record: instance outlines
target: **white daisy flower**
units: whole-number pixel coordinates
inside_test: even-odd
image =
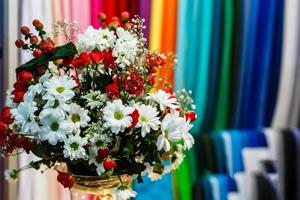
[[[149,93],[149,97],[148,95],[147,99],[154,101],[159,104],[160,108],[162,111],[166,108],[168,107],[175,110],[175,109],[179,108],[179,104],[176,98],[170,94],[162,90],[158,90],[158,91],[153,93]]]
[[[44,100],[51,100],[56,99],[62,101],[67,101],[73,98],[75,94],[73,90],[71,90],[77,86],[77,85],[75,81],[69,76],[65,75],[61,76],[55,76],[53,77],[49,80],[44,83],[45,89],[47,92],[43,97]]]
[[[122,100],[118,99],[107,103],[103,110],[103,118],[105,122],[104,125],[105,128],[110,128],[113,133],[117,134],[120,132],[124,132],[125,128],[127,128],[131,126],[132,122],[132,118],[130,115],[134,110],[135,109],[131,107],[127,107],[123,105]]]
[[[99,39],[96,44],[97,49],[101,51],[105,50],[109,48],[113,47],[114,44],[116,40],[116,37],[113,31],[111,31],[108,29],[102,29],[100,27],[98,31],[99,35]]]
[[[48,100],[46,104],[44,106],[42,111],[40,112],[39,117],[40,119],[46,117],[50,114],[53,114],[57,116],[65,116],[67,111],[71,110],[70,109],[70,105],[65,103],[66,102],[54,99],[50,99],[52,100]]]
[[[22,132],[26,134],[29,133],[35,134],[40,128],[38,124],[35,119],[36,117],[34,113],[39,109],[36,106],[36,102],[29,100],[31,99],[25,98],[24,97],[24,102],[21,102],[16,109],[12,109],[12,115],[15,120],[15,124],[16,124],[20,127]]]
[[[13,183],[17,182],[18,178],[18,174],[16,170],[6,169],[4,173],[5,180],[6,180],[11,183]]]
[[[114,200],[125,200],[129,199],[133,197],[136,197],[137,193],[138,192],[136,192],[131,189],[113,188],[115,189],[112,189],[111,193],[113,197]]]
[[[160,113],[158,113],[157,109],[149,105],[145,105],[144,104],[140,105],[136,105],[135,108],[138,110],[139,116],[138,122],[136,126],[137,127],[141,127],[141,133],[142,137],[145,137],[147,133],[150,133],[151,129],[154,130],[158,130],[159,126],[162,123],[159,121],[159,117],[156,116]]]
[[[97,166],[96,171],[99,176],[101,176],[104,172],[105,174],[105,169],[103,165],[103,162],[99,163],[96,163],[96,168]]]
[[[172,113],[174,114],[167,114],[162,121],[161,129],[162,133],[162,134],[159,135],[157,141],[157,147],[158,151],[162,150],[163,148],[167,153],[170,149],[170,142],[168,141],[176,142],[182,139],[182,133],[180,129],[180,128],[185,121],[185,119],[180,117],[179,117],[177,113]]]
[[[72,125],[74,131],[76,132],[80,132],[80,127],[84,128],[85,127],[87,126],[89,121],[90,121],[90,117],[88,115],[88,111],[83,108],[82,108],[78,105],[74,103],[70,105],[70,108],[68,112],[69,113],[68,118],[70,122]]]
[[[138,42],[137,38],[133,36],[130,32],[123,29],[124,28],[119,27],[116,31],[118,38],[116,41],[116,43],[114,48],[112,54],[116,58],[116,63],[118,63],[120,67],[124,68],[132,63],[137,55],[138,48],[137,46]]]
[[[106,94],[101,93],[101,91],[90,91],[89,93],[82,97],[82,98],[87,100],[87,106],[91,108],[91,109],[98,108],[103,105],[104,105],[105,101],[106,103],[107,98]]]
[[[58,141],[61,142],[63,142],[67,137],[67,135],[71,133],[72,129],[71,125],[70,125],[69,121],[65,120],[64,117],[65,116],[55,115],[51,113],[48,116],[41,119],[41,123],[43,124],[43,127],[41,127],[40,135],[41,140],[46,141],[47,141],[52,145],[56,145]]]
[[[79,134],[74,135],[70,135],[65,141],[64,139],[64,151],[63,149],[64,157],[66,158],[70,158],[70,160],[82,159],[86,159],[87,156],[86,151],[86,150],[82,147],[88,143],[86,139],[79,136]]]
[[[182,133],[182,137],[184,144],[183,146],[184,150],[188,149],[188,150],[192,147],[195,142],[193,137],[189,132],[189,130],[191,130],[193,126],[192,124],[191,124],[187,121],[183,122],[180,128]]]

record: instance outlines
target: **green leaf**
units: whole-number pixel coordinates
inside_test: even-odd
[[[45,144],[43,145],[34,143],[33,146],[32,153],[38,157],[43,158],[45,155],[47,151],[47,145]]]
[[[77,50],[75,45],[71,42],[68,43],[62,46],[57,47],[54,52],[52,56],[50,58],[51,61],[56,60],[56,59],[68,56],[75,56],[73,55],[77,54]]]

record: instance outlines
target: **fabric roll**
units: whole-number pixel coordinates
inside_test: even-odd
[[[115,0],[102,0],[103,11],[107,16],[108,23],[110,23],[112,17],[116,16],[117,14],[117,1]]]
[[[154,51],[155,50],[160,50],[162,37],[161,38],[162,28],[163,10],[163,1],[157,0],[152,0],[151,9],[151,16],[150,27],[149,46],[150,50]]]
[[[59,0],[53,0],[52,3],[52,7],[53,23],[54,23],[58,21],[64,20],[63,18],[63,14],[62,10],[63,10],[61,1]],[[61,45],[65,42],[65,38],[64,38],[63,34],[59,34],[61,35],[57,35],[59,36],[54,38],[55,40],[55,44],[57,45]]]
[[[95,28],[99,28],[101,24],[98,18],[97,19],[97,15],[98,13],[103,11],[102,2],[99,0],[91,0],[90,3],[90,15],[91,25]]]
[[[300,130],[295,128],[292,129],[293,141],[294,139],[296,144],[295,147],[296,151],[295,156],[296,154],[295,163],[295,167],[296,171],[295,175],[294,175],[296,179],[295,183],[296,191],[295,197],[296,199],[300,199]]]
[[[223,5],[223,1],[219,0],[215,0],[213,9],[214,9],[213,15],[213,19],[211,44],[210,63],[208,82],[209,82],[208,86],[208,90],[206,103],[205,116],[204,115],[202,130],[205,132],[211,131],[213,127],[213,120],[215,116],[216,112],[216,103],[219,80],[219,76],[220,64],[221,62],[219,58],[221,54],[222,40],[222,20],[223,18],[222,13]]]
[[[119,14],[123,12],[124,11],[130,11],[129,9],[128,0],[117,0],[117,13]],[[130,13],[132,17],[134,14],[134,13]]]
[[[150,22],[150,12],[151,4],[151,0],[144,0],[139,2],[139,16],[144,19],[145,19],[144,26],[145,24],[145,29],[143,30],[144,36],[147,40],[146,47],[148,47],[149,43],[149,38]]]
[[[213,9],[213,1],[201,0],[203,1],[196,1],[199,2],[199,6],[197,10],[197,16],[199,27],[198,35],[194,35],[197,36],[193,38],[193,46],[197,43],[199,44],[197,54],[196,52],[196,57],[191,57],[191,59],[195,59],[197,56],[197,60],[196,67],[194,73],[196,76],[194,80],[192,89],[194,93],[193,94],[196,106],[196,112],[198,117],[196,122],[194,126],[194,130],[198,132],[201,128],[201,125],[203,121],[205,106],[207,95],[208,80],[209,62],[209,56],[211,45],[211,33],[212,29]],[[189,69],[187,72],[189,75],[193,73],[189,73]],[[187,69],[189,66],[187,64]]]
[[[256,46],[253,65],[253,76],[251,81],[252,85],[250,95],[251,100],[247,113],[251,113],[247,120],[247,124],[246,127],[252,127],[254,128],[259,127],[263,127],[265,124],[265,116],[267,105],[267,100],[269,97],[267,96],[269,87],[269,77],[272,76],[271,71],[271,65],[273,41],[273,34],[275,14],[276,1],[270,0],[264,0],[266,1],[261,1],[259,6],[257,26]]]
[[[222,137],[222,132],[215,132],[209,135],[210,136],[213,143],[214,150],[216,159],[217,173],[226,173],[226,162],[224,150],[225,147],[224,144]]]
[[[300,13],[299,10],[300,6],[300,2],[296,0],[291,0],[289,1],[285,1],[284,8],[284,26],[283,47],[282,60],[280,76],[280,82],[279,89],[278,98],[272,123],[272,126],[280,128],[288,127],[290,125],[289,117],[292,104],[293,92],[293,87],[295,83],[295,77],[297,66],[297,61],[298,57],[297,53],[299,41],[299,26],[298,22]]]
[[[232,48],[232,41],[233,21],[233,17],[234,13],[233,6],[233,0],[224,1],[223,30],[222,53],[220,74],[219,91],[217,96],[216,109],[216,113],[214,125],[214,129],[223,129],[228,128],[229,105],[230,83],[230,77],[231,73],[230,72],[231,68],[230,68]]]
[[[239,85],[237,91],[237,98],[235,112],[234,110],[233,128],[247,128],[247,119],[250,114],[248,111],[248,107],[250,103],[251,98],[250,94],[251,88],[251,81],[253,73],[254,51],[255,47],[256,35],[256,26],[258,14],[259,2],[258,0],[254,0],[252,1],[244,1],[243,4],[244,19],[243,21],[244,25],[243,30],[243,34],[242,38],[243,38],[241,58],[240,68],[239,73],[239,81],[238,79]]]
[[[139,5],[140,1],[138,0],[128,0],[128,10],[133,17],[135,15],[138,14]]]
[[[86,29],[91,23],[90,16],[91,18],[90,9],[90,1],[72,0],[70,1],[71,11],[71,20],[74,21],[78,22],[79,29],[82,31]]]
[[[276,187],[270,178],[269,175],[265,173],[260,173],[262,174],[257,174],[255,177],[256,182],[257,186],[257,200],[267,200],[265,199],[279,200],[279,197],[276,190]]]
[[[61,0],[62,14],[63,19],[67,21],[71,21],[71,0]]]

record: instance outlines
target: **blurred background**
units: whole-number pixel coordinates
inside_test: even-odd
[[[164,69],[161,73],[173,83],[175,89],[185,88],[193,90],[193,96],[196,102],[198,119],[194,126],[193,133],[196,143],[192,151],[186,153],[186,159],[177,171],[154,183],[146,180],[144,185],[133,184],[139,194],[137,199],[189,200],[193,199],[202,200],[300,200],[300,132],[297,128],[300,123],[300,0],[295,0],[43,0],[0,0],[0,105],[4,105],[5,90],[11,86],[15,78],[14,69],[22,62],[26,61],[30,58],[18,51],[13,42],[19,37],[18,30],[21,25],[31,25],[31,21],[36,18],[40,19],[51,32],[51,24],[58,20],[77,21],[82,30],[91,24],[96,28],[100,25],[96,16],[99,11],[106,12],[109,18],[127,10],[133,15],[137,14],[146,20],[144,35],[149,40],[147,44],[151,50],[158,50],[165,53],[176,52],[178,60],[177,69]],[[69,193],[56,182],[56,172],[47,172],[43,174],[32,171],[23,172],[18,183],[9,185],[3,180],[3,173],[0,174],[0,199],[9,200],[69,200]],[[22,155],[17,158],[1,159],[0,164],[1,172],[7,167],[23,166],[30,162],[32,155]]]

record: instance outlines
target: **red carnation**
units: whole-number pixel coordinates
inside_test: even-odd
[[[28,82],[32,80],[33,76],[31,72],[24,70],[23,70],[17,74],[17,80],[20,81]]]
[[[132,121],[131,128],[134,128],[138,122],[139,116],[140,116],[138,111],[136,108],[134,111],[130,116],[132,117]]]
[[[24,42],[22,39],[18,39],[15,41],[15,45],[19,48],[23,47],[25,43]]]
[[[24,35],[28,35],[30,31],[29,27],[25,26],[23,26],[20,28],[20,32]]]
[[[14,85],[14,87],[15,91],[13,92],[17,91],[21,91],[26,92],[28,88],[28,86],[27,82],[23,81],[17,81]]]
[[[42,40],[39,46],[40,46],[41,50],[45,53],[52,53],[55,49],[55,45],[54,41],[48,38],[49,39],[43,40]]]
[[[11,124],[13,121],[13,119],[11,117],[11,109],[8,107],[4,107],[1,113],[1,119],[3,123],[7,124]]]
[[[114,76],[116,77],[113,77],[113,81],[115,81],[111,84],[107,85],[105,89],[107,94],[109,95],[107,96],[111,99],[116,99],[120,98],[120,94],[118,86],[118,76]]]
[[[197,118],[197,116],[194,111],[189,111],[185,113],[185,117],[187,121],[188,120],[191,121],[191,122],[196,120]]]
[[[74,184],[74,180],[72,176],[67,173],[58,171],[57,181],[61,183],[64,187],[65,188],[72,188]]]
[[[42,56],[43,54],[42,50],[37,48],[35,50],[34,48],[33,55],[33,56],[37,58]]]
[[[23,148],[26,152],[27,153],[28,153],[32,150],[33,146],[32,142],[27,138],[25,137],[19,137],[18,139],[17,137],[16,143],[16,147],[21,148]]]
[[[13,101],[14,103],[18,103],[22,102],[24,97],[25,93],[24,91],[18,91],[16,90],[13,92],[14,96]]]
[[[148,78],[148,82],[150,85],[154,85],[155,83],[156,75],[153,73],[149,75]]]
[[[6,134],[7,126],[4,122],[0,121],[0,145],[3,145],[5,143],[6,139]]]
[[[8,137],[8,142],[9,146],[7,146],[6,152],[8,153],[12,153],[14,151],[16,144],[16,136],[14,134],[10,134]]]
[[[144,91],[143,84],[143,78],[139,74],[132,72],[127,76],[123,82],[122,86],[126,92],[127,91],[129,94],[133,94],[137,95],[140,94]]]
[[[146,58],[148,62],[151,67],[156,67],[165,65],[165,63],[166,63],[164,58],[162,58],[162,56],[154,54],[148,54],[146,57]]]
[[[103,166],[105,169],[106,170],[110,170],[117,167],[116,162],[110,159],[105,159],[103,162]]]
[[[98,158],[102,159],[106,158],[109,154],[109,150],[106,146],[105,148],[100,148],[98,151]]]

